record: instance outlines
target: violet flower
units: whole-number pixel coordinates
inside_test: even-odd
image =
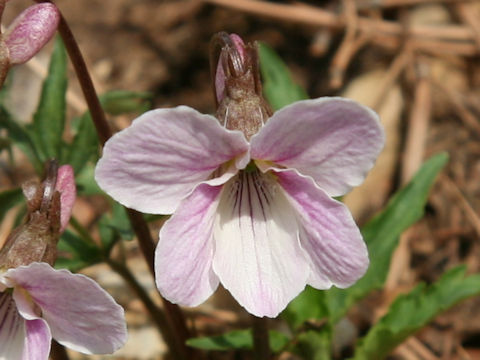
[[[50,162],[46,180],[41,184],[30,182],[24,185],[23,189],[27,200],[28,213],[26,223],[13,231],[0,251],[0,360],[48,360],[52,337],[61,344],[77,351],[89,354],[96,353],[112,353],[126,342],[126,327],[122,308],[94,281],[81,274],[74,274],[66,270],[55,270],[52,266],[56,256],[56,245],[60,234],[68,223],[76,194],[73,172],[71,166],[65,165],[57,169],[55,162]]]
[[[364,274],[369,264],[367,249],[358,228],[346,206],[332,197],[340,196],[361,183],[383,147],[384,133],[375,112],[353,101],[337,97],[299,101],[276,112],[269,118],[269,111],[261,96],[255,46],[243,44],[238,36],[222,34],[217,39],[223,44],[218,58],[223,69],[215,71],[216,98],[220,102],[216,117],[202,114],[186,106],[149,111],[135,120],[131,126],[113,136],[106,144],[96,170],[96,179],[101,188],[123,205],[146,213],[173,214],[161,229],[155,255],[156,283],[162,295],[172,302],[193,307],[206,300],[215,290],[220,282],[246,310],[257,316],[276,317],[308,284],[318,289],[327,289],[334,285],[341,288],[349,287]]]

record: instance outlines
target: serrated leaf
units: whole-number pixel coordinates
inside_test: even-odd
[[[27,128],[33,139],[42,162],[51,158],[55,158],[59,159],[62,145],[62,137],[65,123],[67,77],[67,58],[64,46],[59,36],[55,42],[54,49],[51,58],[47,77],[43,84],[40,101],[34,116],[33,124]]]
[[[384,358],[398,345],[433,319],[436,315],[468,297],[480,294],[480,274],[464,277],[466,268],[461,265],[445,273],[437,282],[430,286],[421,284],[408,294],[399,296],[391,305],[386,315],[375,324],[357,346],[354,358],[356,360],[380,360]]]
[[[222,335],[205,337],[193,338],[187,340],[186,344],[192,347],[205,350],[209,350],[224,351],[238,349],[253,349],[253,338],[251,329],[246,330],[237,330],[226,333]],[[287,336],[277,331],[271,330],[269,332],[269,339],[272,352],[276,353],[280,351],[288,344],[289,340]]]
[[[437,175],[448,161],[447,153],[441,153],[429,159],[416,174],[410,183],[392,197],[383,211],[372,219],[361,230],[369,251],[370,265],[365,275],[355,284],[351,287],[346,289],[333,288],[326,292],[326,297],[331,323],[336,323],[347,311],[353,304],[375,289],[380,289],[383,285],[387,276],[393,251],[397,246],[400,235],[423,216],[430,189],[434,182]]]
[[[22,189],[18,188],[15,189],[7,190],[0,193],[0,221],[2,221],[6,213],[14,206],[21,202],[24,198],[23,194]]]
[[[308,96],[304,89],[293,81],[288,68],[279,56],[269,47],[263,43],[259,43],[260,68],[263,81],[263,92],[265,97],[270,104],[273,110],[275,111],[296,101],[307,99]]]
[[[103,260],[101,252],[99,248],[95,244],[89,243],[67,229],[62,235],[57,246],[58,252],[59,255],[55,264],[55,268],[65,268],[70,270],[73,272],[78,271],[85,267],[101,262]]]
[[[152,94],[148,92],[138,92],[123,90],[116,90],[105,93],[100,98],[100,100],[104,111],[112,115],[116,115],[134,112],[144,112],[150,109],[153,98]]]

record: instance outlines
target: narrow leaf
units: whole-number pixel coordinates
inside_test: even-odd
[[[102,255],[100,249],[93,244],[88,243],[78,236],[67,229],[62,235],[57,247],[59,255],[55,264],[55,268],[66,268],[74,272],[80,270],[85,267],[98,263],[102,261]]]
[[[116,90],[105,93],[101,97],[102,108],[108,113],[112,115],[116,115],[134,112],[144,112],[150,109],[153,98],[153,94],[146,92],[138,92],[123,90]]]
[[[303,88],[302,88],[294,82],[287,67],[280,57],[269,47],[261,42],[259,45],[260,67],[263,80],[263,92],[265,97],[275,111],[287,105],[299,100],[307,99],[308,96]]]
[[[87,113],[76,120],[77,130],[72,142],[66,151],[63,162],[69,164],[73,167],[75,174],[81,173],[89,160],[97,161],[98,155],[98,147],[99,145],[98,138],[94,124],[89,113]]]
[[[471,296],[480,294],[480,274],[464,277],[466,268],[461,265],[445,273],[437,282],[430,286],[421,284],[408,294],[399,296],[392,304],[387,313],[377,324],[372,327],[368,333],[359,343],[354,356],[354,360],[379,360],[385,358],[394,348],[429,322],[438,314],[459,302]]]
[[[56,38],[54,49],[50,62],[48,75],[44,82],[39,104],[35,114],[33,124],[28,129],[35,140],[35,144],[39,147],[42,162],[51,158],[60,158],[60,154],[62,142],[62,138],[65,122],[66,100],[65,96],[67,87],[67,58],[63,43],[60,38]]]

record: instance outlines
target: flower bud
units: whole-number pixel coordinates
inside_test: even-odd
[[[221,51],[218,61],[216,69],[215,81],[215,91],[217,103],[220,103],[225,96],[225,83],[226,79],[225,74],[222,63],[225,61],[226,51]],[[238,35],[234,34],[218,33],[219,37],[223,37],[226,43],[229,43],[229,46],[233,46],[237,51],[238,57],[235,56],[235,60],[237,63],[237,67],[240,67],[245,60],[245,45],[242,39]]]
[[[223,32],[216,35],[212,41],[212,50],[211,67],[215,74],[214,83],[215,96],[218,104],[216,115],[222,125],[229,129],[242,131],[248,140],[260,129],[271,114],[271,111],[263,98],[260,77],[258,59],[258,50],[256,44],[245,44],[239,36],[234,34],[229,35]]]
[[[76,197],[76,189],[73,168],[69,165],[63,165],[58,169],[55,190],[60,193],[60,234],[64,231],[70,219],[73,207]]]
[[[56,247],[60,236],[68,223],[76,195],[73,171],[69,164],[58,168],[56,161],[50,161],[47,165],[47,174],[45,179],[41,184],[31,181],[23,184],[22,189],[27,201],[27,214],[25,223],[12,231],[5,244],[0,251],[0,270],[4,270],[22,265],[28,265],[33,262],[45,262],[53,266],[56,258]]]
[[[51,3],[40,3],[29,7],[18,16],[9,27],[4,35],[4,40],[9,52],[9,59],[10,65],[21,64],[26,62],[39,52],[42,47],[52,38],[55,33],[60,20],[60,15],[59,11],[55,5]]]

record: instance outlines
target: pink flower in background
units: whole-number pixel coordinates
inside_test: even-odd
[[[52,337],[61,344],[77,351],[89,354],[96,353],[102,354],[114,352],[125,343],[127,337],[123,309],[95,282],[83,275],[72,273],[66,270],[56,270],[52,267],[56,257],[56,247],[60,234],[68,224],[76,196],[76,192],[73,169],[68,165],[58,166],[55,160],[47,163],[46,178],[42,183],[31,181],[23,184],[23,191],[27,201],[27,212],[26,222],[13,231],[0,251],[0,360],[48,360]]]
[[[103,354],[112,353],[125,343],[127,335],[123,309],[94,281],[81,274],[73,274],[66,270],[55,270],[49,264],[37,262],[11,269],[0,275],[0,359],[17,360],[48,360],[52,337],[61,344],[74,350],[88,354]]]
[[[364,274],[368,266],[368,253],[359,230],[347,208],[331,197],[342,195],[361,183],[383,147],[384,133],[377,116],[373,111],[350,100],[339,98],[322,98],[297,102],[278,111],[269,118],[255,71],[256,49],[250,45],[244,46],[239,36],[222,34],[219,39],[227,43],[219,57],[222,68],[216,67],[215,88],[219,107],[216,118],[185,106],[150,111],[137,118],[130,127],[116,134],[106,143],[103,154],[96,168],[96,182],[113,198],[126,206],[146,213],[173,214],[161,229],[155,255],[156,283],[162,295],[172,302],[193,307],[206,300],[215,290],[220,282],[248,312],[258,316],[276,317],[307,284],[319,289],[327,289],[333,285],[344,288],[350,286]]]

